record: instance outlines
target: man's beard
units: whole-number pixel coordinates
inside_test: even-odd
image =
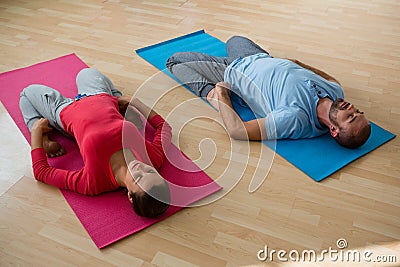
[[[329,118],[334,125],[337,126],[338,126],[337,119],[337,114],[339,110],[343,110],[346,108],[342,108],[340,107],[341,105],[344,101],[342,98],[336,98],[338,99],[334,100],[330,108],[329,113]]]

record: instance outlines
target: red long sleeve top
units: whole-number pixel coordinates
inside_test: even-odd
[[[84,164],[83,168],[77,171],[59,169],[49,166],[44,148],[38,148],[31,151],[33,169],[35,178],[39,181],[56,186],[61,189],[66,189],[87,195],[95,195],[105,192],[115,190],[118,186],[111,168],[110,159],[114,153],[124,148],[130,148],[137,159],[158,168],[162,165],[165,158],[164,150],[171,143],[171,128],[159,114],[152,117],[148,122],[156,129],[153,140],[146,140],[139,131],[132,123],[125,120],[119,111],[117,98],[106,94],[101,94],[87,97],[75,102],[64,109],[60,115],[63,126],[67,133],[76,138]]]

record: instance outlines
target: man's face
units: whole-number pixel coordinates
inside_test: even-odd
[[[369,121],[364,114],[360,111],[353,105],[351,103],[347,102],[340,98],[338,98],[333,102],[329,112],[329,118],[334,127],[334,132],[336,129],[339,133],[341,131],[352,132],[355,137],[358,133],[364,126],[369,124]],[[334,136],[333,132],[331,127],[331,134]]]

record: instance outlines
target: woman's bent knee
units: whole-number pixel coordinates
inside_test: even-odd
[[[86,81],[91,78],[101,76],[99,75],[103,75],[97,70],[92,68],[85,68],[78,72],[76,79],[76,83],[80,83],[82,81]]]
[[[40,88],[45,87],[44,85],[36,84],[32,84],[24,88],[20,94],[20,97],[25,97],[29,98],[31,95],[35,94],[35,95],[41,92]]]

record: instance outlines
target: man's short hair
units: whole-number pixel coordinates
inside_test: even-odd
[[[132,205],[134,210],[139,216],[146,217],[157,217],[161,215],[168,209],[170,202],[170,192],[169,188],[168,183],[164,181],[161,185],[155,185],[147,192],[129,192],[132,199]]]
[[[363,126],[360,131],[356,134],[354,132],[350,131],[346,131],[342,129],[340,129],[340,131],[338,135],[334,138],[337,142],[339,144],[347,148],[354,149],[359,147],[365,143],[368,139],[370,135],[371,131],[371,126],[372,125],[368,124],[367,125]]]

